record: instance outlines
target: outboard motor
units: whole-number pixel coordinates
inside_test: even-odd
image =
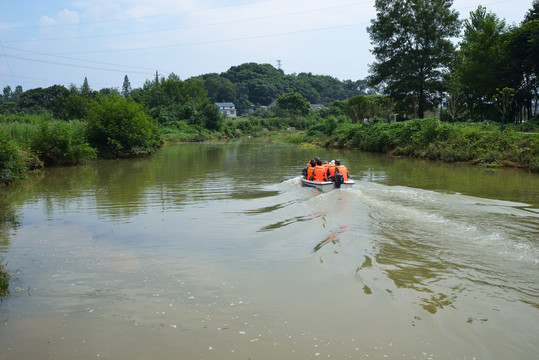
[[[341,184],[345,183],[344,182],[344,176],[341,174],[335,174],[335,188],[340,188]]]

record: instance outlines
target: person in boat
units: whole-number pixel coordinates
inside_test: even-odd
[[[304,169],[305,171],[305,175],[303,176],[307,179],[311,179],[310,178],[313,172],[316,165],[316,163],[314,159],[312,159],[308,164],[308,166]]]
[[[320,182],[327,181],[327,174],[326,169],[322,164],[322,162],[319,158],[316,163],[316,166],[314,166],[312,174],[308,179],[314,181],[318,181]]]
[[[336,160],[335,163],[336,167],[336,171],[334,171],[338,174],[342,174],[343,176],[343,180],[346,181],[348,180],[348,173],[347,168],[343,165],[341,164],[340,160]]]
[[[336,167],[335,160],[331,160],[327,168],[327,178],[331,181],[335,181],[335,175]]]
[[[309,173],[308,175],[309,169],[313,166],[311,165],[314,160],[309,160],[309,161],[306,165],[302,172],[302,176],[307,179],[309,178]]]

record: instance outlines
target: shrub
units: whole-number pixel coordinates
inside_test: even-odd
[[[50,123],[46,121],[42,124],[40,132],[35,138],[32,145],[33,150],[37,152],[46,165],[76,165],[84,163],[96,157],[96,151],[88,145],[80,130],[78,132],[71,127],[65,122],[57,121]]]
[[[26,160],[22,151],[16,143],[11,139],[0,134],[0,183],[9,184],[16,180],[25,178],[27,169]]]
[[[9,287],[9,275],[6,270],[3,263],[4,259],[4,258],[0,257],[0,298],[1,298],[5,297],[8,293]]]
[[[539,156],[536,156],[532,157],[529,164],[529,168],[530,172],[537,173],[539,173]]]
[[[159,130],[156,123],[145,112],[142,106],[136,103],[130,98],[125,98],[116,94],[112,94],[107,96],[99,95],[90,106],[88,120],[87,136],[90,143],[97,149],[100,156],[107,158],[127,157],[145,155],[153,152],[160,146]]]

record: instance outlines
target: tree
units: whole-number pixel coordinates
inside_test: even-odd
[[[459,79],[467,98],[468,107],[472,112],[472,117],[484,119],[485,108],[491,101],[492,97],[496,94],[496,88],[505,88],[509,80],[508,62],[504,52],[504,45],[507,31],[505,22],[492,13],[488,13],[484,7],[480,6],[476,10],[470,13],[470,18],[465,21],[464,28],[464,37],[460,45],[457,69]],[[474,109],[479,109],[479,115],[474,115]]]
[[[526,22],[535,20],[539,20],[539,0],[535,0],[532,5],[532,7],[527,13],[524,21]]]
[[[453,0],[376,0],[377,18],[371,21],[371,25],[367,29],[374,45],[372,52],[376,58],[370,69],[369,85],[383,88],[385,94],[396,100],[398,108],[402,108],[411,98],[416,100],[418,116],[422,118],[425,112],[439,98],[442,87],[442,77],[443,71],[450,63],[454,49],[451,39],[459,34],[460,25],[457,12],[451,9]]]
[[[236,86],[228,79],[217,74],[213,73],[212,74],[208,74],[201,77],[204,84],[204,88],[207,92],[209,98],[212,103],[219,102],[234,102],[236,98],[237,94]]]
[[[8,85],[3,88],[3,102],[9,102],[13,101],[12,98],[12,90],[10,86]]]
[[[10,101],[17,102],[19,97],[23,92],[23,89],[21,85],[17,85],[15,88],[15,89],[12,94],[12,100]]]
[[[91,94],[91,89],[88,83],[88,81],[86,77],[85,76],[83,84],[81,88],[81,95],[88,98]]]
[[[513,28],[510,32],[507,44],[508,59],[510,62],[509,68],[514,72],[514,82],[512,86],[516,91],[514,100],[519,110],[523,105],[527,110],[528,119],[533,112],[534,98],[536,105],[539,94],[539,14],[539,0],[534,3],[537,19],[532,19],[531,10],[526,17],[526,19],[520,26]]]
[[[353,124],[354,123],[362,122],[365,118],[369,117],[369,101],[365,96],[361,95],[357,95],[349,98],[346,102],[345,110],[348,115],[352,120]]]
[[[131,91],[131,85],[127,75],[125,75],[122,87],[122,94],[124,97],[128,97]]]
[[[507,88],[501,89],[503,90],[496,89],[496,94],[492,97],[496,105],[502,114],[502,118],[501,131],[505,130],[504,129],[505,118],[507,113],[508,107],[511,100],[514,95],[514,89],[505,87]]]
[[[62,105],[69,92],[70,91],[61,85],[54,85],[47,88],[37,88],[24,91],[18,98],[17,105],[20,110],[29,113],[40,113],[45,110],[52,111],[57,117],[62,110]]]
[[[304,116],[308,115],[310,109],[310,105],[307,101],[301,94],[296,92],[284,94],[277,99],[277,104],[279,109],[283,110],[290,116]]]
[[[243,96],[251,102],[258,105],[268,105],[283,93],[283,81],[284,73],[269,64],[246,63],[241,65],[232,67],[226,72],[221,75],[229,79],[232,83],[236,84],[238,92],[238,97],[242,98]]]

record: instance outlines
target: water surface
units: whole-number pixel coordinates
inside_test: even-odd
[[[519,170],[490,170],[347,151],[307,149],[258,141],[170,145],[151,158],[97,162],[76,168],[51,168],[29,180],[1,189],[0,250],[16,279],[10,284],[11,295],[0,306],[0,359],[146,358],[169,359],[277,359],[331,358],[378,359],[395,358],[440,359],[536,359],[538,355],[539,291],[539,177]],[[320,194],[316,190],[302,187],[298,175],[308,159],[317,155],[326,160],[341,158],[356,181],[356,188]]]

